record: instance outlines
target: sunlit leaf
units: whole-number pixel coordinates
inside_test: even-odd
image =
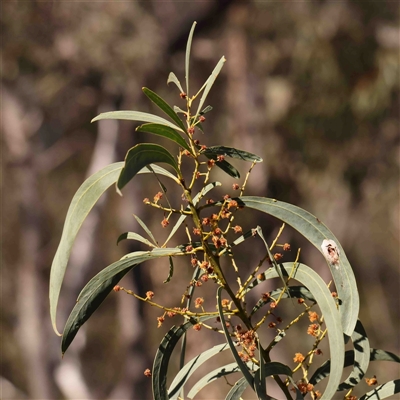
[[[168,126],[179,131],[183,132],[180,127],[161,117],[151,114],[143,112],[135,111],[114,111],[110,112],[101,113],[90,122],[94,122],[100,120],[108,119],[127,120],[146,122],[150,123],[154,123]]]
[[[49,294],[50,306],[50,315],[54,331],[60,336],[56,326],[56,315],[59,296],[66,269],[74,241],[79,230],[83,222],[100,197],[112,184],[116,182],[124,165],[123,161],[107,166],[88,178],[80,187],[74,196],[69,207],[65,221],[61,239],[51,266]],[[155,172],[176,180],[176,178],[171,173],[156,165],[151,165]],[[151,171],[146,167],[137,173],[150,173]]]
[[[298,231],[307,239],[322,253],[321,246],[323,240],[327,239],[334,240],[340,251],[340,265],[338,269],[328,263],[334,279],[341,304],[340,311],[344,333],[350,337],[357,322],[359,309],[359,298],[354,274],[343,249],[338,240],[328,228],[317,218],[303,209],[293,205],[272,199],[260,197],[244,196],[245,197],[235,199],[240,205],[261,211],[273,216],[288,224]]]
[[[177,86],[181,93],[185,92],[184,91],[179,80],[176,75],[172,72],[170,72],[170,73],[167,80],[167,84],[171,83],[171,82],[173,83]]]
[[[351,337],[352,342],[354,347],[354,361],[353,368],[347,379],[339,385],[338,391],[344,390],[348,390],[360,383],[368,369],[370,358],[370,347],[368,338],[365,330],[360,320],[358,320],[354,331]]]
[[[157,248],[157,242],[154,236],[151,231],[147,226],[137,215],[133,214],[134,217],[138,223],[148,235],[152,240],[153,242],[156,246]],[[154,165],[151,165],[152,169],[154,170]],[[149,172],[151,172],[150,170]]]
[[[145,238],[138,234],[133,232],[125,232],[120,235],[117,240],[117,244],[119,244],[120,241],[125,240],[135,240],[143,243],[151,247],[156,247],[155,245]]]
[[[226,60],[224,56],[223,55],[212,72],[210,76],[207,80],[205,87],[199,102],[198,108],[196,112],[196,116],[198,116],[202,108],[210,90],[223,66],[223,65]]]
[[[331,358],[331,364],[333,366],[330,379],[324,393],[324,398],[333,398],[341,379],[344,362],[344,347],[343,332],[340,319],[340,315],[336,307],[336,303],[333,298],[326,284],[320,276],[313,270],[304,264],[298,263],[295,264],[287,262],[279,265],[284,276],[291,274],[292,278],[305,285],[312,294],[319,307],[324,318],[325,323],[329,333],[329,342]],[[251,290],[254,286],[273,278],[280,277],[275,268],[269,268],[259,279],[255,279],[251,285],[246,290]]]
[[[359,398],[359,400],[382,400],[390,397],[398,393],[400,393],[400,379],[396,379],[385,383],[376,387],[372,390]]]
[[[186,92],[189,97],[189,70],[190,56],[192,41],[195,27],[197,23],[196,20],[192,25],[189,35],[186,48],[185,59],[185,72],[186,88]]]
[[[241,397],[243,393],[246,389],[249,384],[245,377],[242,377],[235,383],[225,398],[225,400],[241,400]]]
[[[198,201],[216,186],[221,186],[221,182],[214,182],[205,186],[193,199],[193,205],[197,205]],[[169,235],[164,244],[165,246],[173,236],[184,221],[187,217],[187,215],[183,214],[182,214],[172,229]],[[190,211],[190,206],[186,207],[186,211]]]
[[[217,345],[212,348],[201,353],[195,357],[183,367],[175,377],[171,384],[168,392],[170,400],[177,399],[179,395],[180,390],[183,386],[197,369],[212,357],[230,348],[226,343],[222,343],[224,344]]]

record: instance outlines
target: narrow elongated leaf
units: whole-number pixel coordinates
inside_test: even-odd
[[[212,111],[213,107],[209,105],[207,106],[198,114],[203,115],[211,111]]]
[[[287,288],[287,285],[285,280],[275,259],[272,254],[270,249],[263,235],[262,230],[260,226],[256,226],[258,227],[256,229],[258,234],[262,240],[266,248],[268,255],[270,261],[280,277],[286,291]]]
[[[353,343],[354,349],[354,360],[353,369],[347,379],[339,385],[338,391],[347,390],[351,388],[356,386],[363,378],[368,368],[369,363],[370,359],[370,347],[368,338],[365,330],[360,320],[358,320],[354,331],[351,337]]]
[[[176,143],[176,144],[192,153],[190,147],[182,137],[182,136],[173,129],[168,126],[159,124],[152,124],[144,124],[136,128],[136,131],[141,132],[146,132],[162,136]]]
[[[240,372],[240,368],[238,367],[237,363],[231,363],[226,365],[225,365],[214,370],[207,374],[202,378],[192,387],[187,396],[188,399],[192,399],[204,388],[209,384],[218,379],[236,372]]]
[[[223,328],[226,340],[231,350],[233,356],[247,382],[254,388],[254,378],[246,365],[241,359],[236,349],[229,332],[227,327],[225,321],[224,311],[222,305],[221,293],[224,288],[220,286],[217,291],[217,300],[218,310],[221,322],[222,328]]]
[[[329,229],[313,215],[302,209],[293,205],[272,199],[258,197],[244,196],[244,197],[236,199],[240,205],[255,209],[271,215],[277,218],[291,226],[303,235],[323,254],[320,246],[325,239],[334,240],[340,252],[340,259],[338,268],[328,263],[335,282],[341,303],[340,311],[344,334],[350,337],[357,322],[359,307],[359,298],[354,274],[343,249],[337,239]]]
[[[336,304],[326,284],[316,272],[304,264],[296,263],[293,273],[293,263],[284,263],[279,265],[284,276],[287,276],[292,273],[292,277],[307,287],[314,297],[321,311],[329,333],[329,342],[331,358],[331,362],[333,366],[331,376],[322,398],[332,399],[341,380],[342,371],[344,363],[344,346],[343,333],[340,319],[340,315],[336,307]],[[279,275],[275,268],[270,268],[263,274],[262,281],[264,282],[269,279],[279,277]],[[258,282],[262,282],[257,279],[253,283]],[[250,285],[248,290],[255,286]]]
[[[170,400],[177,399],[179,395],[179,391],[197,369],[213,356],[218,354],[230,348],[226,343],[222,343],[224,344],[217,345],[210,349],[203,352],[195,357],[183,367],[175,377],[172,383],[168,392]]]
[[[180,368],[183,368],[185,364],[186,346],[187,339],[187,335],[186,331],[183,335],[182,340],[180,352],[180,360],[179,364]],[[186,309],[190,309],[193,296],[196,286],[194,285],[189,286],[188,295],[189,296],[186,303]],[[191,281],[196,282],[203,274],[204,273],[202,269],[198,266],[197,266],[194,270]],[[181,392],[183,397],[183,387]]]
[[[245,377],[242,377],[236,382],[232,388],[228,393],[225,399],[226,400],[241,400],[241,397],[243,393],[246,389],[249,384]]]
[[[167,80],[167,84],[168,84],[172,82],[177,86],[181,93],[185,92],[184,91],[179,80],[176,75],[172,72],[170,72],[170,73]]]
[[[152,240],[154,244],[158,247],[157,244],[158,244],[154,236],[150,230],[147,226],[137,215],[133,214],[134,217],[138,223],[148,235]],[[154,164],[152,167],[153,171],[154,169]]]
[[[192,25],[189,35],[186,48],[185,59],[185,72],[186,88],[186,92],[189,97],[189,70],[190,56],[192,41],[195,27],[197,23],[196,20]]]
[[[315,303],[316,301],[314,297],[310,291],[304,286],[288,286],[285,288],[279,288],[274,290],[269,293],[271,295],[265,299],[261,298],[253,308],[250,314],[251,316],[256,312],[262,307],[267,304],[282,296],[281,299],[290,298],[294,297],[295,298],[302,298],[305,300],[311,301]],[[250,290],[256,286],[254,283],[246,292]],[[262,281],[258,280],[255,282],[258,283]],[[281,295],[282,291],[284,293]]]
[[[102,169],[87,179],[80,187],[74,196],[69,207],[65,221],[61,239],[51,266],[49,291],[50,313],[53,328],[56,333],[61,336],[56,327],[56,315],[59,296],[67,265],[75,238],[83,222],[100,197],[112,184],[116,182],[124,165],[123,161],[109,165]],[[172,174],[159,166],[151,165],[155,172],[176,180]],[[143,168],[139,173],[149,173],[151,172],[148,168]]]
[[[77,302],[68,319],[63,333],[61,349],[63,355],[73,340],[81,326],[88,320],[93,313],[100,305],[118,282],[127,272],[137,265],[148,260],[174,255],[182,253],[178,248],[171,249],[156,249],[146,252],[141,251],[128,254],[120,260],[108,266],[91,279],[83,289],[79,295]]]
[[[179,117],[174,111],[169,104],[164,101],[161,97],[154,92],[149,89],[144,87],[142,89],[145,95],[155,104],[174,121],[181,129],[181,130],[185,132],[186,130],[185,126],[182,121]]]
[[[260,163],[264,160],[262,158],[252,153],[234,148],[225,146],[212,146],[208,148],[202,152],[208,156],[216,158],[217,155],[223,155],[227,157],[238,159],[245,161]]]
[[[400,357],[392,353],[383,350],[375,349],[371,348],[369,354],[369,361],[388,361],[393,362],[400,363]],[[328,360],[320,366],[314,373],[310,379],[310,383],[314,385],[329,376],[330,372],[330,360]],[[354,366],[355,362],[355,354],[354,350],[349,350],[345,352],[345,358],[344,367]]]
[[[174,271],[174,267],[173,260],[171,256],[169,256],[169,273],[166,280],[163,281],[163,283],[168,283],[171,279],[173,275]]]
[[[216,186],[221,186],[221,182],[214,182],[205,186],[193,199],[193,205],[197,205],[198,201]],[[164,244],[165,246],[173,236],[184,221],[187,217],[187,216],[188,215],[182,214],[174,226]],[[190,211],[190,206],[186,207],[186,211]]]
[[[258,371],[255,375],[255,379],[254,381],[255,387],[255,391],[257,395],[259,400],[267,400],[267,394],[266,389],[267,391],[266,382],[266,376],[267,378],[265,364],[264,362],[260,362],[260,367]],[[261,341],[259,337],[258,338],[258,348],[260,360],[262,360],[262,352]],[[289,367],[289,374],[293,373],[291,371]]]
[[[359,398],[359,400],[384,400],[382,399],[388,398],[398,393],[400,393],[400,379],[398,379],[390,381],[378,386],[369,392]]]
[[[165,163],[171,165],[177,172],[179,171],[178,166],[176,161],[169,151],[160,145],[147,143],[141,143],[131,148],[128,152],[125,158],[125,163],[117,182],[117,187],[120,191],[144,166],[154,163]],[[178,182],[177,178],[174,179]]]
[[[230,176],[236,179],[238,179],[240,178],[240,174],[236,168],[231,165],[231,164],[224,160],[220,161],[217,161],[216,156],[210,156],[212,155],[203,154],[209,159],[213,159],[217,162],[215,162],[215,166],[219,167],[221,169],[225,172]]]
[[[179,131],[183,131],[180,127],[161,117],[151,114],[143,112],[135,111],[114,111],[102,113],[97,116],[90,121],[93,122],[100,120],[107,119],[128,120],[146,122],[159,124],[168,126]]]
[[[172,327],[164,337],[158,349],[153,363],[152,380],[153,398],[159,400],[169,400],[166,384],[167,379],[169,362],[174,349],[179,340],[189,328],[198,323],[216,317],[214,316],[205,316],[197,319],[192,319],[184,324]]]
[[[222,68],[224,63],[226,60],[224,56],[223,55],[212,72],[210,76],[207,80],[206,86],[205,87],[197,109],[196,116],[197,117],[202,109],[205,101],[209,92],[215,81]]]
[[[143,243],[151,247],[156,247],[155,245],[145,238],[138,234],[133,232],[125,232],[120,235],[117,240],[117,244],[119,244],[120,241],[128,239],[129,240],[135,240]]]

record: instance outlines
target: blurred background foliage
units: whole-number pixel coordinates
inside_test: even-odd
[[[64,359],[60,359],[59,340],[52,332],[48,312],[48,273],[61,233],[63,223],[70,200],[84,178],[110,162],[122,160],[129,147],[145,139],[145,134],[134,132],[134,123],[107,121],[90,125],[90,120],[100,112],[123,108],[158,113],[141,92],[141,86],[148,86],[172,104],[184,106],[175,87],[165,85],[169,71],[173,71],[184,81],[184,54],[187,36],[193,20],[198,21],[193,43],[191,67],[191,88],[199,88],[223,54],[228,59],[207,101],[214,107],[204,124],[206,133],[199,139],[207,145],[224,144],[254,152],[265,159],[252,173],[247,192],[291,202],[312,212],[331,229],[343,245],[355,271],[362,303],[360,317],[365,325],[373,347],[398,352],[399,272],[399,3],[391,1],[330,1],[290,2],[212,0],[188,2],[150,0],[145,2],[53,2],[47,1],[3,2],[1,15],[2,93],[2,295],[0,328],[2,333],[1,381],[3,399],[150,399],[150,382],[142,373],[150,367],[159,341],[167,328],[155,329],[158,313],[123,294],[112,294],[82,330]],[[161,238],[167,236],[160,226],[162,214],[151,215],[141,199],[154,196],[159,187],[148,178],[140,177],[125,190],[122,199],[111,189],[86,221],[73,253],[62,294],[59,325],[63,324],[81,288],[95,273],[128,251],[141,249],[134,243],[115,245],[119,233],[139,229],[131,213],[139,214]],[[124,279],[123,284],[141,294],[153,289],[157,300],[176,306],[192,274],[189,263],[177,265],[173,281],[164,286],[168,265],[143,265]],[[287,228],[282,240],[302,249],[302,259],[329,280],[323,258]],[[243,276],[261,258],[262,244],[256,242],[242,248]],[[276,220],[255,214],[242,220],[250,227],[261,224],[270,241],[280,227]],[[197,338],[195,348],[189,344],[188,358],[218,341],[217,334]],[[397,367],[381,365],[374,371],[381,383],[399,376]],[[286,355],[277,353],[277,358],[290,364],[295,351],[299,351],[297,339]],[[214,305],[215,286],[210,283],[200,292]],[[226,389],[216,386],[202,398],[221,398]],[[217,173],[217,178],[230,188],[232,181]]]

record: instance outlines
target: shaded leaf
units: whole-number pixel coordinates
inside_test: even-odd
[[[91,122],[94,122],[100,120],[107,119],[128,120],[146,122],[159,124],[168,126],[179,131],[182,131],[182,129],[176,125],[165,119],[161,117],[151,114],[143,112],[135,111],[114,111],[102,113],[95,117]]]
[[[251,387],[254,387],[254,379],[248,368],[244,362],[243,362],[238,353],[233,342],[225,322],[224,311],[222,304],[221,293],[224,288],[220,286],[217,290],[217,302],[221,325],[225,335],[226,340],[231,350],[232,354],[242,373],[245,378]]]
[[[141,132],[146,132],[158,135],[166,138],[173,141],[181,147],[187,150],[192,154],[190,147],[182,137],[182,136],[173,129],[167,126],[159,124],[143,124],[136,128],[136,131]]]
[[[131,148],[128,152],[125,158],[125,163],[117,182],[117,187],[120,191],[144,166],[154,163],[165,163],[171,165],[177,172],[179,171],[178,166],[176,161],[169,151],[160,145],[147,143],[141,143]],[[179,182],[176,177],[175,181]]]
[[[85,323],[104,300],[114,287],[127,272],[137,265],[145,261],[158,258],[182,253],[179,249],[173,249],[155,249],[151,251],[144,252],[142,251],[131,253],[125,256],[120,260],[108,266],[91,279],[83,289],[79,295],[78,300],[68,318],[63,334],[61,347],[63,355],[67,350],[81,326]]]
[[[49,291],[50,313],[52,323],[54,331],[59,335],[56,325],[56,315],[59,296],[63,280],[72,248],[74,242],[77,234],[83,222],[100,197],[112,184],[116,182],[124,165],[123,161],[109,165],[88,178],[84,182],[77,191],[72,200],[67,213],[60,242],[51,266]],[[155,172],[176,180],[172,174],[159,166],[151,165]],[[149,168],[144,168],[138,173],[150,173]]]
[[[181,130],[185,132],[186,130],[185,126],[182,121],[169,104],[164,101],[159,95],[147,88],[143,87],[142,89],[145,95],[155,104],[174,121],[181,129]]]
[[[164,283],[168,283],[171,279],[173,275],[174,270],[174,266],[173,261],[171,256],[169,256],[169,273],[167,279],[162,282]]]
[[[166,384],[167,379],[169,362],[174,349],[179,340],[188,329],[201,321],[205,321],[216,316],[205,316],[197,319],[193,318],[188,322],[179,326],[173,326],[164,337],[158,348],[153,364],[152,379],[153,398],[159,400],[169,400]]]
[[[227,157],[238,159],[245,161],[247,161],[259,163],[263,161],[261,157],[249,152],[225,146],[212,146],[206,148],[202,153],[215,159],[216,159],[217,155],[223,155]]]
[[[203,115],[211,111],[213,108],[213,107],[209,105],[207,106],[198,114]]]

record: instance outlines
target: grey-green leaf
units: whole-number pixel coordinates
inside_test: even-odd
[[[196,118],[198,116],[203,107],[205,101],[209,92],[222,68],[224,63],[226,60],[224,56],[223,55],[212,72],[210,76],[207,80],[202,96],[200,100],[196,114]]]
[[[355,277],[344,251],[338,240],[328,228],[314,216],[308,212],[294,205],[267,198],[260,197],[244,196],[244,197],[236,199],[240,205],[255,209],[271,215],[281,220],[300,232],[305,237],[322,253],[321,246],[323,240],[327,239],[334,240],[337,245],[340,252],[340,268],[328,264],[336,284],[336,288],[341,302],[340,312],[343,326],[343,331],[347,337],[350,337],[357,322],[359,310],[359,299]]]
[[[249,384],[245,377],[242,377],[237,381],[228,393],[225,399],[226,400],[240,400],[242,394],[245,390]]]
[[[181,129],[181,130],[185,132],[186,130],[185,126],[182,121],[169,104],[164,101],[159,95],[149,89],[144,87],[142,89],[145,95],[155,104],[174,121]]]
[[[143,243],[149,246],[150,247],[157,247],[147,239],[140,235],[136,233],[132,232],[125,232],[120,235],[117,240],[117,244],[119,244],[120,241],[125,240],[135,240]]]
[[[183,386],[189,379],[196,370],[208,360],[215,355],[219,354],[226,350],[230,348],[226,343],[222,343],[224,344],[217,345],[212,348],[201,353],[195,357],[184,366],[175,377],[170,386],[169,392],[169,399],[173,400],[178,398],[180,390]]]
[[[176,75],[172,72],[170,72],[170,73],[167,80],[167,84],[171,83],[171,82],[173,83],[177,86],[181,93],[185,92],[184,91],[179,80]]]
[[[181,253],[179,249],[174,248],[172,249],[156,249],[145,252],[141,251],[128,254],[120,260],[108,266],[91,279],[83,289],[79,295],[77,302],[68,319],[63,333],[61,349],[63,355],[73,340],[81,326],[85,323],[104,300],[114,287],[125,274],[135,266],[147,260],[174,255]]]
[[[359,400],[382,400],[386,398],[388,398],[394,395],[395,394],[400,393],[400,379],[398,379],[390,381],[378,386],[369,392],[359,398]]]
[[[183,148],[191,152],[190,146],[189,146],[180,134],[179,134],[173,129],[167,126],[159,124],[152,124],[144,124],[136,128],[136,131],[142,132],[146,132],[161,136],[166,138],[174,142]]]
[[[222,328],[224,332],[226,340],[231,350],[233,356],[243,375],[251,387],[255,386],[254,385],[254,378],[250,372],[247,366],[241,359],[236,349],[229,332],[225,322],[224,310],[222,306],[221,292],[224,288],[220,286],[217,290],[217,302],[218,310],[221,322]]]
[[[189,35],[186,48],[185,59],[185,72],[186,88],[186,92],[189,97],[189,70],[190,56],[192,41],[195,27],[197,23],[196,20],[192,25]]]
[[[169,256],[169,273],[166,279],[166,280],[163,281],[163,283],[168,283],[171,279],[173,275],[174,271],[174,267],[173,260],[171,256]]]
[[[61,336],[56,327],[56,319],[57,305],[63,280],[74,241],[79,230],[83,222],[100,197],[112,184],[116,182],[125,163],[119,162],[110,165],[102,169],[87,179],[80,187],[74,196],[69,207],[65,221],[61,239],[51,266],[49,294],[50,308],[50,315],[54,331]],[[151,165],[155,172],[176,180],[176,178],[171,173],[156,165]],[[138,173],[149,173],[151,172],[148,168],[144,168]]]
[[[169,400],[166,384],[170,359],[173,351],[179,340],[189,328],[201,321],[205,321],[216,316],[205,316],[198,319],[199,320],[193,318],[188,322],[179,326],[173,326],[164,337],[159,347],[154,360],[152,375],[152,380],[153,398],[159,400]]]
[[[100,120],[107,119],[128,120],[146,122],[159,124],[168,126],[179,131],[182,131],[182,129],[176,125],[165,119],[161,117],[151,114],[143,112],[135,111],[114,111],[110,112],[101,113],[90,122],[94,122]]]
[[[336,307],[336,304],[326,284],[320,276],[313,270],[304,264],[298,263],[294,266],[293,263],[284,263],[279,265],[284,276],[291,274],[292,278],[305,285],[314,297],[323,315],[329,334],[329,342],[331,358],[331,365],[335,365],[331,369],[331,377],[325,390],[323,397],[329,399],[333,398],[340,381],[343,369],[344,361],[344,346],[343,333],[339,313]],[[279,275],[275,268],[269,268],[264,274],[265,279],[263,281],[278,277]]]
[[[234,148],[225,146],[212,146],[207,148],[202,152],[206,155],[214,158],[215,160],[217,155],[223,155],[227,157],[258,163],[262,162],[263,160],[262,158],[252,153]]]
[[[177,163],[175,159],[168,150],[167,150],[162,146],[156,144],[146,143],[141,143],[131,148],[128,152],[125,158],[125,163],[117,182],[117,187],[120,191],[144,166],[154,163],[166,163],[173,167],[177,172],[179,171]],[[178,182],[177,178],[174,179]]]
[[[204,187],[193,199],[193,205],[197,205],[198,201],[207,193],[215,187],[217,186],[221,186],[221,182],[212,182]],[[165,246],[173,236],[178,229],[187,217],[187,215],[183,214],[182,214],[174,226],[164,244]],[[186,207],[186,211],[190,211],[190,207]]]

